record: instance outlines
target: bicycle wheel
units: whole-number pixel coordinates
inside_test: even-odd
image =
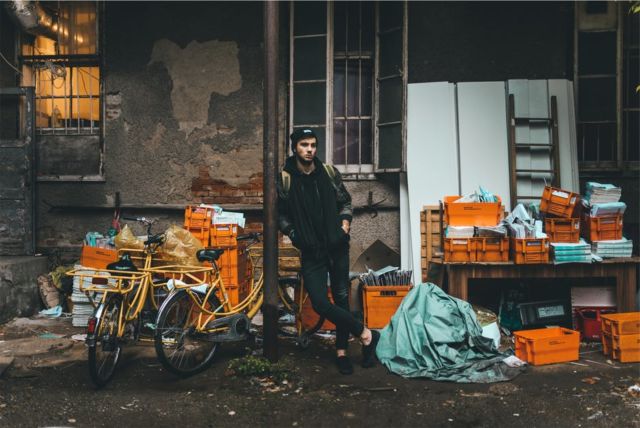
[[[325,318],[321,316],[314,322],[311,320],[303,319],[303,309],[300,303],[300,298],[299,293],[303,293],[303,298],[308,299],[305,291],[301,287],[300,281],[296,278],[289,277],[279,278],[279,293],[285,314],[295,318],[295,332],[294,336],[297,345],[303,349],[308,348],[310,341],[310,337],[318,331],[323,325]],[[292,335],[290,332],[281,328],[280,331],[288,336]]]
[[[175,293],[165,300],[159,311],[154,338],[156,353],[159,360],[166,370],[181,377],[187,377],[202,372],[211,366],[219,343],[208,340],[207,335],[196,331],[195,321],[199,307],[184,289]],[[212,310],[218,307],[220,303],[216,296],[212,294],[208,301],[207,309]]]
[[[88,361],[90,377],[97,387],[103,387],[110,381],[114,374],[121,355],[122,343],[117,336],[119,317],[121,309],[121,296],[117,295],[113,295],[104,303],[99,306],[96,311],[94,317],[96,320],[93,334],[87,333],[88,353]]]

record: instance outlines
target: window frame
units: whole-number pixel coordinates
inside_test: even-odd
[[[43,55],[23,55],[22,50],[22,33],[18,33],[17,41],[18,51],[18,60],[24,73],[28,65],[49,60],[67,67],[78,67],[94,66],[99,68],[99,88],[98,92],[99,102],[99,127],[98,132],[94,133],[65,134],[52,132],[38,133],[36,128],[36,138],[66,137],[73,138],[89,138],[93,137],[99,139],[99,165],[98,170],[95,174],[85,175],[70,174],[66,175],[37,175],[36,180],[40,182],[105,182],[104,160],[105,156],[106,99],[105,78],[104,74],[105,68],[104,40],[105,28],[105,2],[101,0],[92,0],[96,5],[96,52],[91,54]],[[36,82],[31,82],[34,87]]]
[[[625,10],[626,4],[618,3],[608,3],[610,7],[615,7],[615,11],[610,14],[597,17],[586,12],[586,2],[582,1],[574,4],[574,38],[573,73],[576,113],[576,124],[580,127],[579,104],[580,91],[579,54],[579,39],[580,33],[603,31],[612,31],[616,33],[616,51],[615,82],[616,92],[615,96],[616,104],[616,135],[614,155],[615,159],[608,161],[579,160],[579,169],[586,172],[601,171],[617,171],[625,169],[634,170],[640,170],[640,161],[625,160],[625,144],[623,131],[624,109],[623,101],[624,79],[623,61],[624,49],[623,41],[625,20]],[[607,21],[611,21],[614,15],[616,19],[615,25]],[[602,27],[597,23],[598,19],[602,19]]]
[[[379,152],[378,118],[379,110],[379,84],[378,80],[379,72],[379,3],[375,1],[374,22],[375,33],[374,50],[372,109],[372,164],[357,164],[335,165],[346,180],[376,180],[375,173],[400,172],[406,170],[406,121],[407,89],[408,75],[407,71],[408,59],[408,6],[406,0],[403,0],[402,27],[402,92],[403,96],[401,118],[402,116],[402,145],[397,149],[401,151],[401,166],[397,168],[377,168]],[[325,157],[324,162],[332,163],[333,155],[333,118],[334,62],[334,1],[328,1],[326,5],[326,33],[321,33],[326,35],[326,86],[325,103],[326,107],[325,120]],[[298,82],[294,80],[295,39],[303,36],[295,36],[294,22],[295,2],[289,1],[289,53],[288,130],[290,134],[296,128],[304,125],[301,124],[294,125],[294,85]]]

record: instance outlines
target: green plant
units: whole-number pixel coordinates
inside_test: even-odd
[[[228,373],[240,376],[268,376],[273,377],[279,380],[286,378],[288,370],[286,368],[282,363],[272,363],[264,357],[258,357],[249,355],[244,357],[231,360],[228,369]]]

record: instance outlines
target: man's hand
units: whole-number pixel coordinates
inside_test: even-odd
[[[350,224],[348,220],[342,220],[342,228],[346,234],[349,234],[350,228]]]

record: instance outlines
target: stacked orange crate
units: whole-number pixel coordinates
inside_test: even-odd
[[[245,247],[243,244],[238,244],[237,236],[243,234],[243,228],[235,224],[214,224],[211,229],[210,240],[211,247],[226,249],[216,263],[220,271],[221,276],[228,293],[231,305],[236,305],[244,299],[247,294],[247,278],[246,274],[247,270]]]
[[[464,238],[444,238],[444,262],[491,262],[504,261],[508,253],[509,243],[508,239],[476,237]],[[461,196],[444,196],[444,219],[446,224],[450,226],[495,226],[500,223],[503,215],[503,210],[499,196],[497,202],[455,202]]]
[[[626,313],[606,314],[601,316],[603,353],[623,363],[640,361],[640,312],[630,312]]]
[[[212,226],[212,221],[214,214],[214,210],[208,207],[188,206],[185,209],[185,213],[184,228],[197,238],[201,242],[203,246],[208,247],[210,244],[210,233]]]
[[[544,214],[544,220],[545,232],[548,236],[550,242],[557,243],[575,243],[579,242],[580,236],[580,230],[579,207],[580,195],[576,193],[557,188],[546,186],[543,192],[540,205],[540,212]]]
[[[515,264],[534,264],[549,263],[549,243],[547,238],[511,238],[511,244],[510,248],[512,257]]]
[[[586,211],[582,216],[582,225],[584,238],[592,242],[610,240],[618,240],[622,239],[623,221],[623,214],[618,214],[593,217],[589,215]]]

